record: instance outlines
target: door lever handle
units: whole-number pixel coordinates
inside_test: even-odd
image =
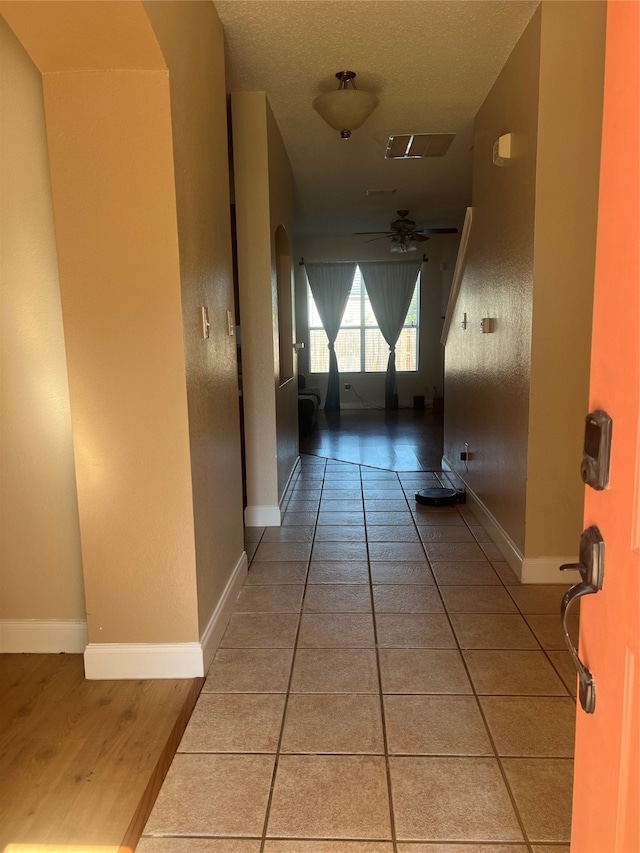
[[[560,610],[564,639],[572,658],[579,677],[579,697],[582,708],[588,714],[595,713],[596,694],[593,676],[581,660],[570,636],[567,623],[568,610],[579,598],[596,593],[602,589],[604,570],[604,542],[597,526],[591,526],[582,533],[580,540],[580,562],[560,565],[560,570],[578,569],[583,581],[571,587],[563,596]]]

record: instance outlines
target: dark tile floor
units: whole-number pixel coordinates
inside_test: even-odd
[[[415,505],[414,490],[438,481],[438,473],[400,473],[304,455],[285,499],[283,527],[246,530],[251,568],[195,711],[146,828],[138,853],[495,853],[569,853],[575,676],[560,634],[558,612],[563,587],[522,588],[506,563],[496,559],[488,536],[467,507],[429,509]]]

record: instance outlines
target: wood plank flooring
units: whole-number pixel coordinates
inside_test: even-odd
[[[365,409],[361,410],[343,410],[338,413],[319,411],[317,426],[311,434],[300,439],[300,452],[304,453],[388,470],[403,471],[440,470],[443,449],[443,418],[429,409],[420,410],[406,409],[391,411]]]
[[[129,681],[85,681],[81,655],[0,654],[0,850],[9,853],[43,850],[61,852],[72,847],[93,853],[133,850],[205,679]]]

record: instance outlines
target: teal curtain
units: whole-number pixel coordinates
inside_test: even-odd
[[[340,411],[340,386],[337,359],[335,352],[335,343],[355,275],[356,263],[304,263],[308,280],[321,321],[328,338],[329,358],[329,370],[327,390],[324,407],[325,411]]]
[[[370,302],[381,332],[390,349],[385,382],[385,409],[397,408],[396,397],[396,380],[395,347],[403,326],[409,308],[422,261],[392,262],[361,262],[359,265]]]

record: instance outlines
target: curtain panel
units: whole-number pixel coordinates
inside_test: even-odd
[[[328,383],[324,407],[325,411],[340,411],[340,385],[337,358],[335,352],[335,342],[355,276],[356,263],[306,263],[305,268],[311,291],[324,329],[328,337],[329,363]]]
[[[385,382],[385,409],[397,408],[396,396],[396,380],[395,347],[403,327],[411,301],[417,278],[423,261],[407,262],[363,262],[359,264],[371,305],[382,334],[390,349]]]

